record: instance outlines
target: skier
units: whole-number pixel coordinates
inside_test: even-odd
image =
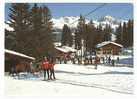
[[[97,55],[95,58],[95,69],[97,69],[97,65],[100,63],[100,59]]]
[[[113,67],[114,65],[115,67],[115,60],[113,58],[111,62]]]
[[[111,56],[109,56],[108,61],[109,65],[111,62]]]
[[[103,56],[102,58],[103,64],[105,64],[105,60]]]
[[[31,62],[30,63],[30,71],[34,76],[34,68],[33,64],[35,63]]]
[[[78,64],[80,64],[80,58],[78,56],[77,61],[78,59]]]
[[[18,61],[14,59],[10,60],[10,62],[11,68],[9,74],[9,76],[10,74],[13,78],[15,73],[16,75],[16,66],[18,63]]]
[[[117,57],[117,63],[119,63],[119,57]]]
[[[108,56],[106,54],[105,59],[105,63],[108,64]]]
[[[53,57],[51,58],[50,59],[49,67],[50,69],[50,79],[53,80],[51,79],[57,79],[55,78],[54,65],[55,65]],[[52,77],[53,75],[53,78]]]
[[[90,64],[92,64],[92,57],[90,57]]]
[[[46,74],[47,72],[48,79],[49,81],[49,62],[46,56],[45,59],[42,64],[43,67],[42,67],[44,71],[44,80],[46,80]]]

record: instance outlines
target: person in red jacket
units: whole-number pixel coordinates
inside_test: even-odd
[[[44,61],[42,63],[42,67],[44,71],[44,80],[46,80],[46,74],[47,72],[48,79],[49,81],[49,62],[47,58],[45,57]]]
[[[50,70],[50,79],[53,80],[51,79],[57,79],[55,78],[54,65],[55,65],[54,60],[53,58],[50,58],[49,66]],[[52,77],[53,75],[53,78]]]

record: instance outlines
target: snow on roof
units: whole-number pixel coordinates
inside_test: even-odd
[[[14,31],[14,29],[7,24],[5,24],[5,29],[7,29],[9,31]]]
[[[65,46],[61,47],[67,49],[72,52],[76,52],[77,50],[71,47],[67,46]]]
[[[5,29],[7,29],[9,31],[13,31],[15,30],[11,27],[10,27],[8,23],[12,23],[9,21],[8,20],[5,24]]]
[[[71,47],[65,46],[61,46],[63,47],[55,47],[56,49],[66,53],[71,52],[76,52],[77,50]]]
[[[7,53],[19,56],[33,60],[35,60],[35,58],[33,57],[28,56],[24,54],[16,52],[11,50],[5,49],[5,53]]]
[[[54,45],[57,46],[61,46],[61,42],[55,42]]]
[[[99,44],[98,43],[96,47],[99,48],[111,43],[112,44],[116,45],[120,47],[124,47],[122,45],[111,41],[107,41],[103,42]]]
[[[69,50],[59,47],[55,47],[56,49],[62,52],[67,53],[69,52]]]

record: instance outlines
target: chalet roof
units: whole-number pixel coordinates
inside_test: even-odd
[[[62,52],[67,53],[69,52],[69,50],[59,47],[55,47],[56,49]]]
[[[77,50],[71,47],[67,46],[63,46],[61,47],[55,47],[56,49],[65,53],[72,52],[76,52]]]
[[[124,47],[122,45],[111,41],[107,41],[100,43],[95,46],[98,48],[102,47],[108,44],[113,44],[120,47]]]
[[[63,46],[62,48],[67,49],[72,52],[76,52],[77,50],[71,47],[67,46]]]
[[[59,42],[55,42],[54,44],[57,48],[57,46],[61,46],[61,43]]]
[[[28,56],[24,54],[17,52],[11,50],[5,49],[5,53],[6,53],[18,56],[23,57],[28,59],[35,60],[35,58],[33,57]]]

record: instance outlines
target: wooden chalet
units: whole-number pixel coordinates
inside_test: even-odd
[[[102,55],[108,54],[115,55],[119,55],[123,47],[122,45],[111,41],[106,41],[104,42],[103,42],[99,44],[98,43],[96,47],[97,49],[97,54],[104,54]]]

